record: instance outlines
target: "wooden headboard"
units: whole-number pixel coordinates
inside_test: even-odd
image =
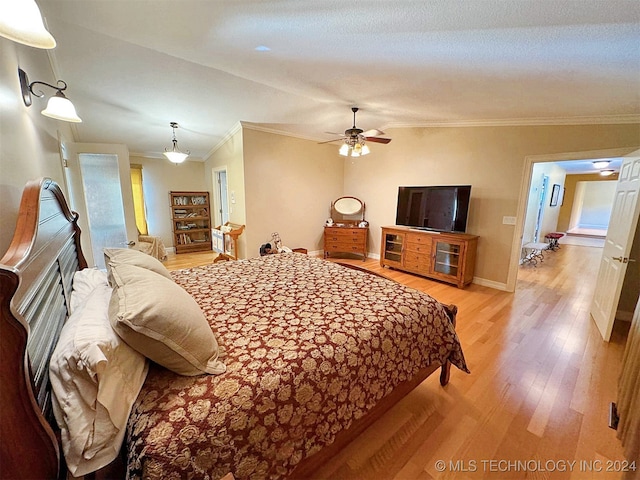
[[[0,477],[5,478],[30,478],[47,479],[58,478],[60,471],[60,458],[59,443],[51,425],[55,425],[51,409],[51,392],[48,373],[49,361],[63,325],[68,316],[68,308],[74,271],[87,267],[80,245],[80,230],[77,225],[77,214],[70,211],[60,188],[54,181],[44,178],[28,182],[23,193],[14,237],[7,252],[0,261]]]

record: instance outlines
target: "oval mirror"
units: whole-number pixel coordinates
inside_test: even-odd
[[[356,214],[360,212],[362,208],[362,202],[358,199],[354,197],[342,197],[334,202],[334,209],[339,213],[343,215],[352,215]]]

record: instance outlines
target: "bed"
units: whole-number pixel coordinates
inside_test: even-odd
[[[131,408],[122,455],[127,478],[220,478],[230,473],[236,478],[305,478],[348,443],[414,387],[439,369],[441,385],[448,383],[451,363],[468,372],[455,329],[455,307],[442,305],[429,296],[368,272],[292,252],[171,272],[171,280],[191,295],[202,311],[219,344],[224,369],[210,375],[180,375],[151,362],[143,385]],[[58,186],[48,178],[30,182],[24,190],[15,237],[0,264],[1,353],[0,428],[3,478],[56,478],[65,474],[59,434],[52,412],[48,364],[68,315],[75,271],[87,268],[80,246],[76,214],[70,212]],[[40,458],[40,462],[24,462],[29,458]]]

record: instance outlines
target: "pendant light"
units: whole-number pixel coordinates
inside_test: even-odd
[[[165,148],[164,154],[168,160],[173,163],[178,164],[184,162],[190,153],[189,151],[183,152],[180,151],[177,145],[177,141],[175,133],[175,129],[179,128],[178,122],[170,122],[170,126],[172,127],[173,131],[172,141],[172,145],[171,149]]]

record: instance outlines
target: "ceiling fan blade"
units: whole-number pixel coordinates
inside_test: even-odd
[[[392,140],[388,138],[374,137],[366,137],[366,141],[369,142],[378,143],[387,144]]]
[[[330,143],[338,141],[344,141],[344,137],[340,137],[342,138],[338,138],[321,142],[318,142],[318,144],[323,144]]]
[[[365,137],[377,137],[385,134],[386,133],[382,131],[377,129],[370,129],[372,130],[368,130],[362,133]]]

